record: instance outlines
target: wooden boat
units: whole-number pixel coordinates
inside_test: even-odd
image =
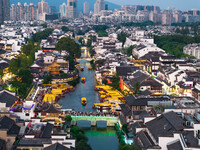
[[[91,65],[89,68],[88,66],[88,70],[92,70],[92,69]]]
[[[82,77],[81,80],[82,83],[85,83],[85,77]]]
[[[80,70],[83,71],[84,71],[84,68],[81,67]]]
[[[81,103],[84,107],[87,103],[87,100],[84,96],[82,99],[81,97]]]

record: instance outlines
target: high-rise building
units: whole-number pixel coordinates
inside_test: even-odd
[[[59,10],[61,17],[62,18],[66,18],[66,7],[67,7],[66,3],[62,3],[64,4],[60,5],[60,9]]]
[[[31,2],[28,6],[26,2],[23,6],[21,3],[19,3],[16,5],[12,4],[11,6],[10,13],[10,19],[13,21],[20,21],[18,20],[31,21],[36,20],[38,19],[37,12],[37,6],[32,4]]]
[[[162,24],[165,25],[172,25],[170,24],[174,23],[174,21],[173,14],[169,12],[167,12],[169,13],[166,12],[162,13]]]
[[[10,19],[10,0],[0,0],[0,23],[3,23],[1,22],[6,21]]]
[[[105,4],[104,0],[97,0],[94,5],[94,14],[100,14],[101,10],[105,10]]]
[[[89,4],[86,0],[86,2],[84,2],[84,14],[88,15],[89,13]]]
[[[47,2],[44,1],[46,0],[42,0],[42,1],[38,3],[38,14],[43,14],[44,13],[48,14],[49,12],[49,7]]]
[[[77,18],[78,17],[77,6],[77,0],[68,0],[67,6],[66,9],[66,17],[69,18]]]
[[[10,0],[3,0],[3,13],[4,21],[10,20]]]
[[[0,0],[0,23],[2,23],[4,21],[3,16],[3,0]]]

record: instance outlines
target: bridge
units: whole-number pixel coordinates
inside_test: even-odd
[[[72,125],[77,125],[78,121],[85,121],[91,125],[92,126],[97,126],[99,122],[100,123],[104,122],[108,125],[106,126],[114,126],[116,125],[114,124],[119,122],[119,118],[118,117],[108,116],[71,116],[72,118]]]

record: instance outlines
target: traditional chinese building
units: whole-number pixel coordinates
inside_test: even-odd
[[[52,65],[49,66],[48,71],[49,71],[51,75],[56,76],[54,75],[59,75],[61,70],[60,67],[62,66],[58,64],[54,61]]]

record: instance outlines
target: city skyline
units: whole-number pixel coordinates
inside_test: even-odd
[[[154,5],[159,6],[162,8],[160,9],[165,9],[169,7],[173,7],[177,9],[183,10],[194,9],[200,9],[200,1],[198,0],[189,0],[191,1],[185,0],[164,0],[160,1],[156,0],[122,0],[124,1],[118,0],[107,0],[104,2],[108,2],[113,3],[119,5]],[[17,4],[18,2],[22,3],[22,4],[26,2],[27,3],[32,3],[37,4],[38,2],[39,1],[31,0],[19,0],[21,1],[15,0],[11,0],[10,4]],[[63,2],[67,3],[67,1],[65,0],[61,0],[58,2],[53,1],[55,0],[45,0],[51,5],[57,6],[57,9]],[[92,6],[93,1],[83,0],[79,0],[80,4],[86,2],[84,1],[88,1]],[[181,6],[180,4],[181,2]]]
[[[162,9],[166,9],[168,7],[176,7],[174,8],[182,10],[193,9],[200,9],[200,1],[198,0],[164,0],[160,1],[156,0],[122,0],[124,1],[118,0],[107,0],[107,1],[121,5],[155,5],[160,6]],[[182,3],[181,5],[179,4]],[[182,5],[183,4],[185,5]]]

